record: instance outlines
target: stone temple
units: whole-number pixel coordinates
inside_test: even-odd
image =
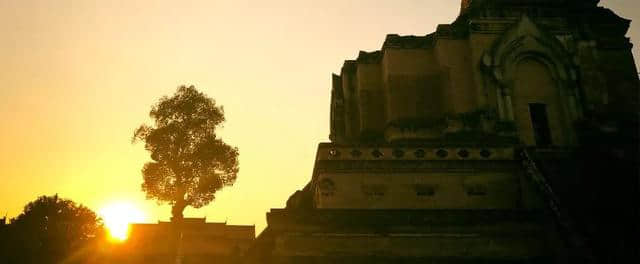
[[[247,263],[620,263],[638,255],[638,123],[640,86],[629,39],[625,37],[631,21],[620,17],[594,0],[462,0],[460,14],[452,24],[440,24],[434,33],[421,36],[387,35],[380,51],[361,52],[356,59],[345,61],[340,74],[332,77],[330,116],[330,142],[319,144],[312,176],[308,184],[290,197],[285,209],[273,209],[267,213],[268,227],[261,233],[248,253]]]

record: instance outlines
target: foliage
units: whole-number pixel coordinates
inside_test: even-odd
[[[2,217],[4,218],[0,218],[0,263],[8,262],[9,254],[11,252],[8,247],[10,244],[10,238],[8,230],[8,224],[6,221],[6,217]]]
[[[187,205],[198,209],[214,200],[216,192],[223,187],[232,185],[235,181],[239,170],[238,163],[238,149],[228,145],[216,136],[216,129],[225,121],[223,108],[215,105],[215,101],[200,92],[193,86],[180,86],[172,97],[163,96],[151,109],[150,116],[155,122],[152,126],[144,124],[134,131],[133,141],[143,141],[146,149],[150,154],[152,160],[144,165],[142,172],[144,181],[142,187],[149,199],[155,199],[160,203],[167,203],[172,205],[172,216],[181,220],[183,210]]]
[[[77,261],[79,252],[86,252],[104,233],[101,221],[93,211],[70,200],[60,198],[57,194],[53,196],[41,196],[26,205],[23,212],[13,220],[5,231],[6,239],[12,242],[4,245],[3,250],[5,250],[10,263],[56,263],[75,258]]]

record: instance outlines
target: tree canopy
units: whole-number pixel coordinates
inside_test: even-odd
[[[173,96],[160,98],[159,102],[153,106],[149,114],[154,123],[150,125],[144,124],[134,131],[133,142],[141,141],[145,143],[145,149],[150,152],[151,161],[146,163],[142,170],[143,180],[142,189],[146,192],[147,198],[156,200],[161,203],[171,204],[173,217],[181,219],[183,210],[187,206],[199,208],[213,201],[218,190],[235,182],[239,170],[238,161],[238,149],[230,146],[217,137],[216,130],[225,120],[223,107],[216,105],[214,100],[208,97],[193,86],[180,86]]]
[[[73,262],[72,259],[78,260],[80,255],[86,253],[89,249],[104,233],[101,221],[93,211],[83,205],[79,205],[70,200],[61,198],[56,194],[52,196],[41,196],[26,205],[22,213],[10,221],[10,224],[5,232],[6,238],[11,239],[3,247],[11,263],[48,263]]]

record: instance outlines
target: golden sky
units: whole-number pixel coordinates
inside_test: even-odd
[[[133,130],[148,119],[149,108],[160,96],[172,94],[179,84],[193,84],[225,107],[227,121],[220,133],[224,140],[240,149],[240,175],[235,185],[222,191],[211,205],[198,210],[186,209],[186,217],[206,217],[211,221],[227,221],[232,224],[256,224],[258,233],[265,225],[265,213],[271,208],[283,207],[290,194],[304,186],[310,178],[317,144],[328,139],[328,123],[331,72],[339,72],[343,60],[355,58],[358,51],[379,49],[387,33],[423,35],[434,31],[437,24],[452,22],[459,10],[459,0],[270,0],[204,0],[200,1],[120,0],[89,1],[71,0],[0,0],[0,215],[16,216],[25,204],[40,195],[59,194],[97,210],[114,201],[131,201],[145,211],[146,221],[169,220],[170,208],[146,200],[140,186],[142,179],[140,170],[148,157],[141,144],[131,145]],[[640,2],[633,0],[603,0],[601,4],[610,7],[623,17],[640,21]],[[629,36],[634,40],[640,39],[640,31],[633,23]]]

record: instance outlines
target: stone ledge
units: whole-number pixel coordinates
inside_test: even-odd
[[[514,148],[508,147],[488,147],[484,148],[476,147],[454,147],[450,146],[434,147],[377,147],[345,146],[320,145],[316,159],[317,161],[332,160],[444,160],[449,161],[472,160],[515,160],[515,153]]]
[[[374,210],[350,209],[312,209],[302,210],[280,209],[272,209],[267,215],[268,226],[280,225],[290,228],[298,224],[311,225],[319,225],[325,227],[367,227],[381,226],[385,227],[394,226],[411,226],[448,225],[467,225],[494,224],[510,222],[522,223],[527,222],[540,222],[544,216],[538,210],[472,210],[424,209],[420,210],[400,209],[378,209]]]

